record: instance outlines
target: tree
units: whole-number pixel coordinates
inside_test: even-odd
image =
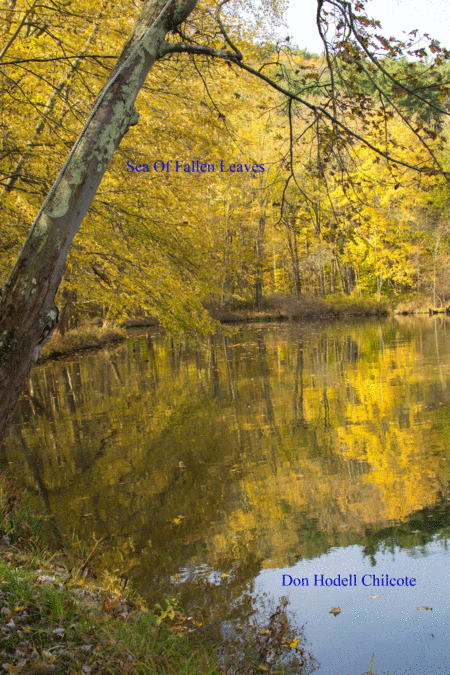
[[[293,106],[302,106],[308,110],[315,125],[328,139],[329,150],[344,171],[343,156],[357,139],[387,162],[414,168],[423,173],[441,170],[438,160],[430,149],[431,163],[414,167],[389,153],[383,146],[378,147],[361,137],[365,93],[358,90],[353,71],[371,73],[373,68],[386,72],[370,50],[378,49],[368,32],[368,27],[377,27],[363,14],[364,2],[357,1],[354,8],[344,0],[318,0],[318,23],[325,46],[328,80],[323,86],[324,96],[318,101],[313,101],[301,82],[290,87],[279,83],[282,76],[277,71],[280,54],[270,54],[276,61],[256,69],[245,63],[236,39],[232,40],[223,24],[220,13],[229,0],[218,1],[215,13],[211,11],[216,3],[206,0],[198,9],[200,19],[198,28],[183,33],[181,25],[195,9],[198,0],[145,0],[135,25],[71,152],[39,212],[4,290],[0,305],[0,438],[1,442],[18,396],[42,346],[57,323],[58,313],[54,299],[64,271],[67,255],[80,225],[92,202],[112,155],[129,128],[139,121],[133,105],[149,71],[156,61],[166,56],[185,53],[197,56],[225,59],[231,68],[244,70],[268,84],[291,101]],[[334,49],[348,62],[349,74],[345,97],[338,97],[330,51],[323,27],[328,21],[327,2],[341,15]],[[352,128],[341,116],[351,94],[361,102],[355,109],[356,123]],[[236,13],[229,16],[234,35],[238,35],[242,22]],[[400,53],[405,45],[385,42],[390,57]],[[282,0],[273,0],[265,5],[277,15],[283,7]],[[376,85],[383,106],[395,103]],[[204,32],[203,25],[211,27],[211,15],[215,16],[219,29]],[[413,85],[400,83],[400,89],[414,98]],[[449,56],[432,43],[432,52]],[[254,3],[242,0],[242,7],[251,7]],[[169,41],[165,38],[170,31],[175,36]],[[419,128],[416,133],[426,148]],[[313,79],[319,87],[318,75]],[[389,82],[396,78],[388,74]],[[219,49],[219,41],[226,43]]]
[[[80,135],[37,216],[3,293],[0,309],[0,380],[2,388],[0,403],[0,440],[2,440],[17,399],[32,366],[37,359],[41,348],[57,323],[58,311],[53,301],[62,278],[68,252],[78,229],[95,195],[112,155],[128,129],[139,120],[133,105],[151,67],[164,53],[166,34],[184,21],[196,6],[198,0],[148,0],[143,6],[132,33],[127,42]]]

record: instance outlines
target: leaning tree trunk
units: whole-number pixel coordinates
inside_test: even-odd
[[[17,400],[32,366],[37,359],[41,348],[50,335],[57,322],[58,314],[54,299],[63,274],[69,249],[81,223],[90,206],[112,156],[126,132],[138,119],[134,103],[149,71],[155,61],[163,55],[166,33],[187,18],[197,4],[197,0],[145,0],[133,30],[105,86],[97,99],[90,117],[38,214],[5,288],[0,304],[0,446],[3,440]]]

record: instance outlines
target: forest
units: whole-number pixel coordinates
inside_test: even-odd
[[[231,673],[275,672],[269,638],[284,652],[302,659],[302,673],[314,672],[316,659],[303,646],[304,611],[317,610],[314,649],[330,663],[340,655],[327,653],[321,641],[345,646],[345,636],[333,640],[333,628],[351,626],[351,654],[359,644],[365,668],[384,656],[369,610],[384,605],[378,628],[404,624],[404,608],[423,631],[402,640],[401,658],[413,660],[419,644],[431,669],[435,653],[449,661],[443,595],[434,598],[431,581],[447,573],[446,559],[436,568],[436,550],[447,553],[450,520],[448,316],[334,322],[322,309],[366,307],[374,314],[419,308],[450,313],[449,146],[450,52],[429,36],[413,31],[402,40],[384,37],[382,26],[368,15],[365,0],[315,0],[322,53],[310,53],[294,44],[283,22],[288,0],[120,0],[112,6],[104,0],[0,0],[0,209],[0,462],[0,570],[1,633],[8,645],[0,654],[7,672],[68,673],[68,664],[83,665],[83,673],[139,672],[136,663],[154,664],[144,672],[219,673],[219,665],[193,643],[195,628],[232,617],[247,665]],[[363,565],[374,567],[381,553],[415,562],[433,549],[422,574],[423,598],[363,597],[368,620],[355,640],[349,607],[335,595],[312,599],[298,610],[298,638],[290,633],[284,601],[263,621],[242,626],[251,592],[274,587],[273,574],[315,561],[359,546]],[[45,364],[45,343],[83,325],[122,336],[122,344]],[[323,321],[218,328],[218,322],[247,313],[254,319],[296,314],[300,306]],[[40,562],[37,553],[44,522],[62,555]],[[179,628],[191,653],[165,665]],[[137,591],[156,613],[116,600]],[[23,500],[18,484],[43,501],[45,516]],[[167,646],[161,647],[161,626],[171,620]],[[96,600],[87,614],[78,600]],[[141,328],[158,324],[162,329],[140,334]],[[397,668],[398,640],[390,664]],[[198,657],[198,671],[188,664]]]
[[[383,38],[377,23],[367,18],[358,2],[353,19],[358,25],[360,44],[337,22],[332,51],[326,38],[322,55],[307,53],[278,38],[274,30],[283,10],[282,3],[273,3],[258,15],[244,22],[232,8],[226,16],[228,34],[251,68],[249,73],[228,59],[172,52],[154,65],[138,98],[139,123],[132,127],[117,150],[72,247],[56,301],[68,324],[84,316],[111,318],[151,315],[169,330],[207,333],[214,329],[206,307],[253,305],[258,308],[281,297],[350,297],[394,300],[416,293],[425,294],[431,306],[445,305],[450,297],[448,210],[448,131],[449,69],[445,52],[436,41],[411,34],[404,43]],[[4,1],[1,50],[2,96],[0,174],[3,221],[0,242],[0,287],[6,282],[31,224],[131,27],[136,11],[131,1],[109,7],[80,0],[70,2]],[[223,35],[213,28],[215,2],[205,1],[171,40],[175,46],[181,35],[195,47],[198,35],[211,49],[223,47]],[[322,29],[331,29],[331,18],[324,16]],[[283,94],[284,89],[294,93],[304,104]]]

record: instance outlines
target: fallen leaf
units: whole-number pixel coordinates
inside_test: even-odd
[[[112,613],[117,604],[118,600],[119,599],[107,596],[103,599],[102,606],[102,611],[108,613]]]
[[[432,607],[425,606],[421,606],[416,608],[419,610],[426,610],[424,611],[428,610],[432,611]]]
[[[329,613],[333,613],[334,616],[338,616],[337,615],[342,612],[341,611],[340,607],[333,607],[330,611]]]
[[[20,673],[20,668],[16,666],[9,664],[3,667],[5,667],[7,672],[8,673],[12,675],[17,674],[15,673]]]
[[[368,597],[371,599],[376,599],[380,596],[376,595],[369,595]]]
[[[38,664],[34,666],[31,672],[31,675],[51,675],[55,670],[55,666],[51,664],[39,663]]]

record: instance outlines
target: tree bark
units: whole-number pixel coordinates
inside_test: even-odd
[[[259,219],[258,228],[258,232],[255,245],[256,268],[255,289],[255,302],[257,311],[261,311],[263,307],[263,274],[264,252],[265,219],[265,218],[262,214]]]
[[[0,445],[2,443],[18,397],[45,341],[49,338],[59,318],[54,298],[62,278],[69,250],[80,225],[90,206],[113,154],[128,129],[139,120],[133,105],[149,71],[157,59],[164,55],[165,37],[166,33],[184,21],[196,6],[198,0],[146,0],[130,36],[105,86],[99,95],[88,120],[38,214],[5,288],[0,303]]]
[[[292,270],[294,280],[296,296],[301,297],[301,286],[300,269],[298,251],[296,230],[295,229],[295,216],[286,218],[286,222],[288,246],[291,258]]]

